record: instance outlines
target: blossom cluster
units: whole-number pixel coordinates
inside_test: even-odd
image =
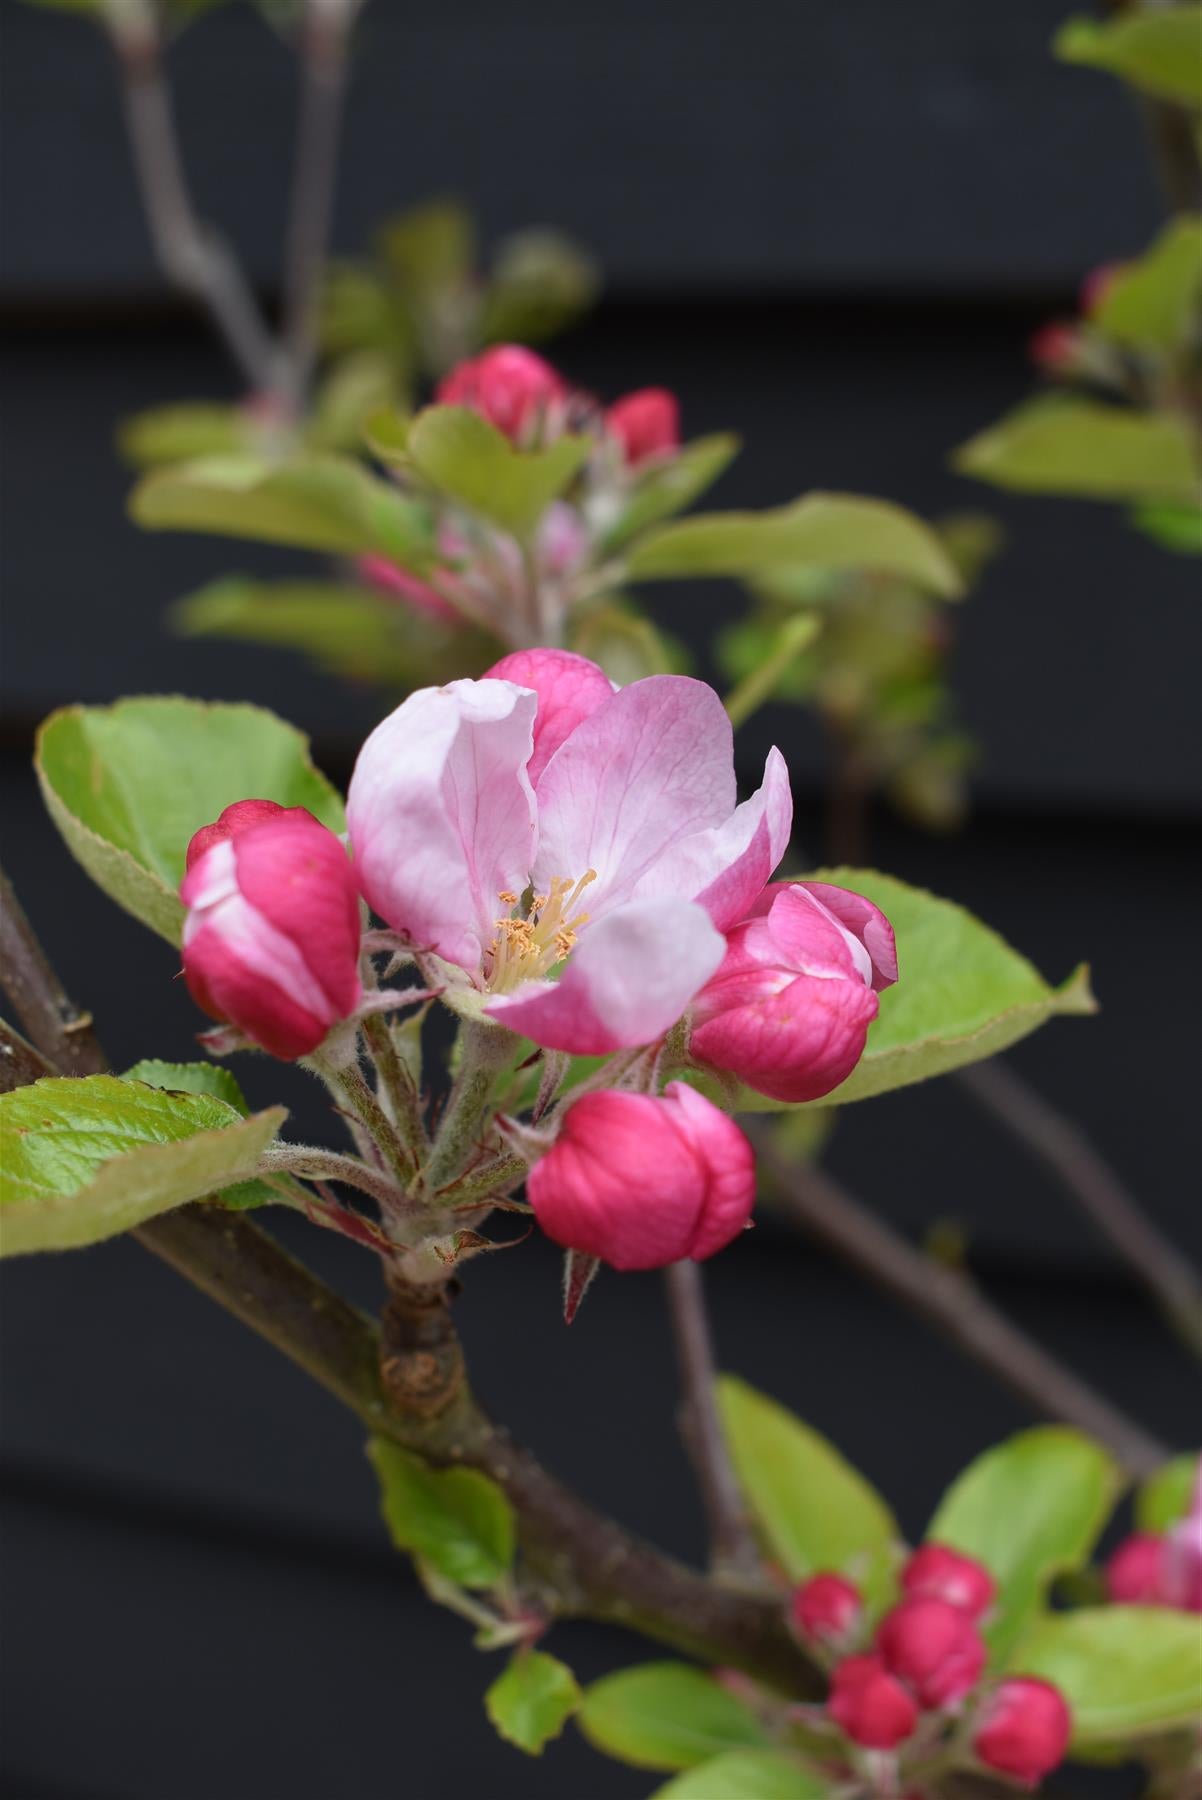
[[[867,1618],[861,1593],[844,1575],[823,1571],[800,1585],[792,1595],[791,1618],[798,1636],[817,1654],[834,1657],[826,1715],[857,1749],[899,1756],[904,1776],[907,1764],[933,1764],[952,1729],[952,1756],[963,1743],[978,1763],[1025,1786],[1034,1787],[1065,1758],[1072,1721],[1064,1698],[1052,1683],[1018,1674],[992,1684],[983,1681],[988,1653],[980,1627],[995,1599],[995,1580],[981,1563],[939,1543],[926,1543],[910,1556],[901,1572],[902,1598],[880,1621],[866,1646]]]
[[[548,1102],[576,1056],[605,1060],[530,1122],[506,1121],[508,1144],[530,1167],[527,1198],[545,1232],[562,1246],[628,1269],[714,1254],[747,1224],[755,1192],[752,1150],[738,1126],[696,1083],[731,1102],[740,1084],[787,1104],[818,1099],[842,1082],[860,1059],[881,992],[898,975],[892,928],[867,898],[823,882],[772,879],[789,841],[793,805],[784,759],[772,749],[756,793],[737,803],[731,726],[715,692],[692,678],[655,675],[618,690],[597,665],[569,652],[544,650],[510,654],[482,678],[416,691],[368,736],[347,795],[348,846],[303,810],[245,799],[192,839],[185,882],[184,974],[197,1003],[248,1041],[284,1059],[310,1058],[354,1037],[353,1021],[383,1000],[364,989],[365,951],[380,939],[500,1055],[520,1060],[522,1045],[554,1075]]]

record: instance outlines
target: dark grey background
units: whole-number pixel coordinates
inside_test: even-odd
[[[1055,978],[1091,958],[1103,1014],[1051,1026],[1013,1060],[1088,1125],[1163,1224],[1197,1251],[1195,1070],[1198,567],[1163,556],[1098,507],[1002,499],[947,472],[947,451],[1026,391],[1025,338],[1094,263],[1137,250],[1156,228],[1158,204],[1136,113],[1115,83],[1054,65],[1044,54],[1060,5],[767,4],[413,9],[375,0],[362,27],[338,213],[339,246],[357,248],[382,214],[449,188],[473,202],[489,235],[540,220],[573,230],[602,257],[607,303],[555,352],[572,376],[602,392],[662,381],[680,391],[689,433],[737,425],[748,447],[715,496],[725,504],[769,504],[816,485],[880,493],[930,512],[981,506],[1005,522],[1009,546],[961,614],[957,674],[965,721],[984,745],[974,820],[960,837],[931,841],[880,814],[873,849],[881,865],[972,905]],[[384,1542],[357,1428],[273,1354],[129,1244],[4,1272],[5,1791],[34,1800],[305,1800],[310,1794],[634,1798],[656,1781],[599,1760],[570,1733],[535,1764],[495,1745],[476,1699],[497,1666],[471,1657],[459,1622],[430,1608]],[[190,1054],[197,1022],[166,948],[92,894],[42,813],[27,766],[33,724],[56,703],[169,690],[271,703],[314,734],[321,762],[340,779],[380,704],[278,655],[172,641],[159,627],[165,602],[230,567],[290,568],[298,560],[200,539],[142,536],[125,522],[111,428],[122,413],[167,399],[236,392],[202,327],[162,289],[135,206],[104,43],[83,24],[0,0],[4,455],[0,526],[5,857],[74,995],[94,1008],[113,1061]],[[831,1147],[831,1166],[915,1235],[943,1217],[964,1224],[976,1268],[1000,1302],[1174,1444],[1196,1435],[1197,1389],[1148,1306],[1061,1195],[946,1082],[848,1112]],[[710,1275],[723,1359],[834,1434],[916,1532],[956,1467],[1027,1414],[913,1323],[766,1218]],[[653,1278],[605,1278],[570,1333],[558,1321],[555,1257],[536,1242],[469,1273],[460,1314],[484,1398],[593,1498],[680,1553],[701,1554],[700,1524],[675,1438],[666,1330]],[[173,59],[194,186],[271,292],[293,114],[288,57],[252,15],[232,7],[188,32]],[[748,735],[747,764],[775,736],[794,767],[803,841],[820,837],[821,744],[795,713],[770,710]],[[714,586],[656,595],[663,623],[700,640],[737,600]],[[369,1305],[378,1297],[368,1261],[311,1232],[299,1247]],[[640,1652],[611,1633],[564,1630],[556,1646],[587,1676]],[[285,1079],[298,1136],[332,1132],[316,1087]],[[251,1098],[276,1096],[277,1072],[248,1061]],[[1077,1773],[1064,1794],[1102,1791]]]

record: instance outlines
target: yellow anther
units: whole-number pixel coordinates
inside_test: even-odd
[[[514,893],[508,890],[500,890],[497,897],[503,903],[511,906],[517,903],[518,896]]]
[[[563,961],[575,946],[580,928],[587,923],[589,915],[573,911],[583,890],[597,877],[591,869],[578,880],[554,878],[547,893],[531,896],[526,917],[505,916],[494,921],[496,935],[487,951],[490,962],[487,985],[492,992],[509,992],[526,980],[543,978],[557,962]],[[517,905],[516,898],[506,890],[497,895],[503,904]]]

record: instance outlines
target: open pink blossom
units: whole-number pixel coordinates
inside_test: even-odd
[[[868,1028],[878,1011],[877,991],[897,979],[893,932],[882,912],[863,896],[819,882],[772,883],[754,904],[751,916],[728,933],[728,951],[719,970],[697,999],[690,1049],[696,1060],[733,1074],[755,1090],[790,1104],[820,1098],[848,1077],[863,1053]]]
[[[719,966],[726,949],[721,933],[746,915],[784,851],[792,824],[788,775],[779,751],[770,751],[761,789],[737,805],[731,727],[717,695],[702,682],[675,676],[651,676],[616,692],[597,665],[558,651],[525,653],[517,679],[464,680],[414,693],[369,736],[356,766],[347,803],[350,834],[363,895],[379,916],[415,946],[457,967],[482,996],[488,1016],[550,1048],[587,1055],[652,1042],[670,1028]]]
[[[749,1141],[733,1120],[685,1083],[672,1082],[661,1097],[611,1090],[584,1095],[569,1108],[555,1142],[527,1177],[527,1194],[542,1229],[559,1245],[598,1258],[621,1270],[658,1268],[685,1258],[704,1260],[728,1244],[746,1225],[755,1200],[755,1160]]]
[[[360,923],[356,879],[340,839],[302,808],[274,808],[270,802],[248,801],[229,809],[194,838],[180,895],[187,910],[183,934],[183,971],[194,1000],[212,1017],[231,1024],[271,1054],[289,1061],[312,1053],[332,1026],[353,1014],[361,998],[358,970]]]

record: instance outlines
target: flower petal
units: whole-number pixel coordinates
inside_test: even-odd
[[[863,1053],[868,1028],[878,1011],[878,1000],[871,990],[858,980],[842,980],[802,975],[778,992],[718,1013],[693,1029],[689,1051],[699,1061],[730,1072],[758,1092],[790,1104],[817,1099],[831,1091],[850,1074]]]
[[[535,788],[549,760],[576,728],[614,694],[614,685],[597,664],[575,653],[556,649],[532,649],[510,653],[486,671],[483,679],[506,680],[536,693],[539,705],[534,724],[534,752],[526,771]]]
[[[704,906],[719,929],[726,929],[745,918],[787,849],[792,827],[792,800],[787,767],[781,753],[774,746],[766,761],[762,785],[750,799],[738,806],[724,823],[684,838],[656,862],[636,886],[638,896],[667,893],[683,894]]]
[[[577,877],[592,868],[599,879],[588,895],[593,918],[634,896],[642,877],[680,840],[728,821],[736,800],[731,726],[721,702],[710,686],[690,678],[667,675],[644,678],[617,692],[580,724],[548,763],[539,784],[540,849],[534,872],[535,885],[545,890],[556,877]]]
[[[765,889],[747,915],[756,919],[770,913],[781,894],[799,889],[817,902],[850,937],[867,952],[867,963],[857,955],[855,960],[866,981],[878,992],[895,983],[899,976],[894,930],[884,913],[863,895],[831,884],[812,880],[790,881],[773,882]]]
[[[414,943],[474,972],[491,938],[501,890],[520,894],[527,884],[538,838],[534,797],[526,770],[532,749],[536,696],[508,682],[462,680],[414,693],[371,733],[359,756],[348,793],[347,816],[361,890],[375,913]]]
[[[545,1047],[575,1054],[601,1054],[652,1042],[673,1025],[722,961],[725,942],[702,908],[680,899],[661,898],[630,902],[585,927],[557,982],[530,982],[512,995],[498,996],[485,1009],[488,1015]]]

